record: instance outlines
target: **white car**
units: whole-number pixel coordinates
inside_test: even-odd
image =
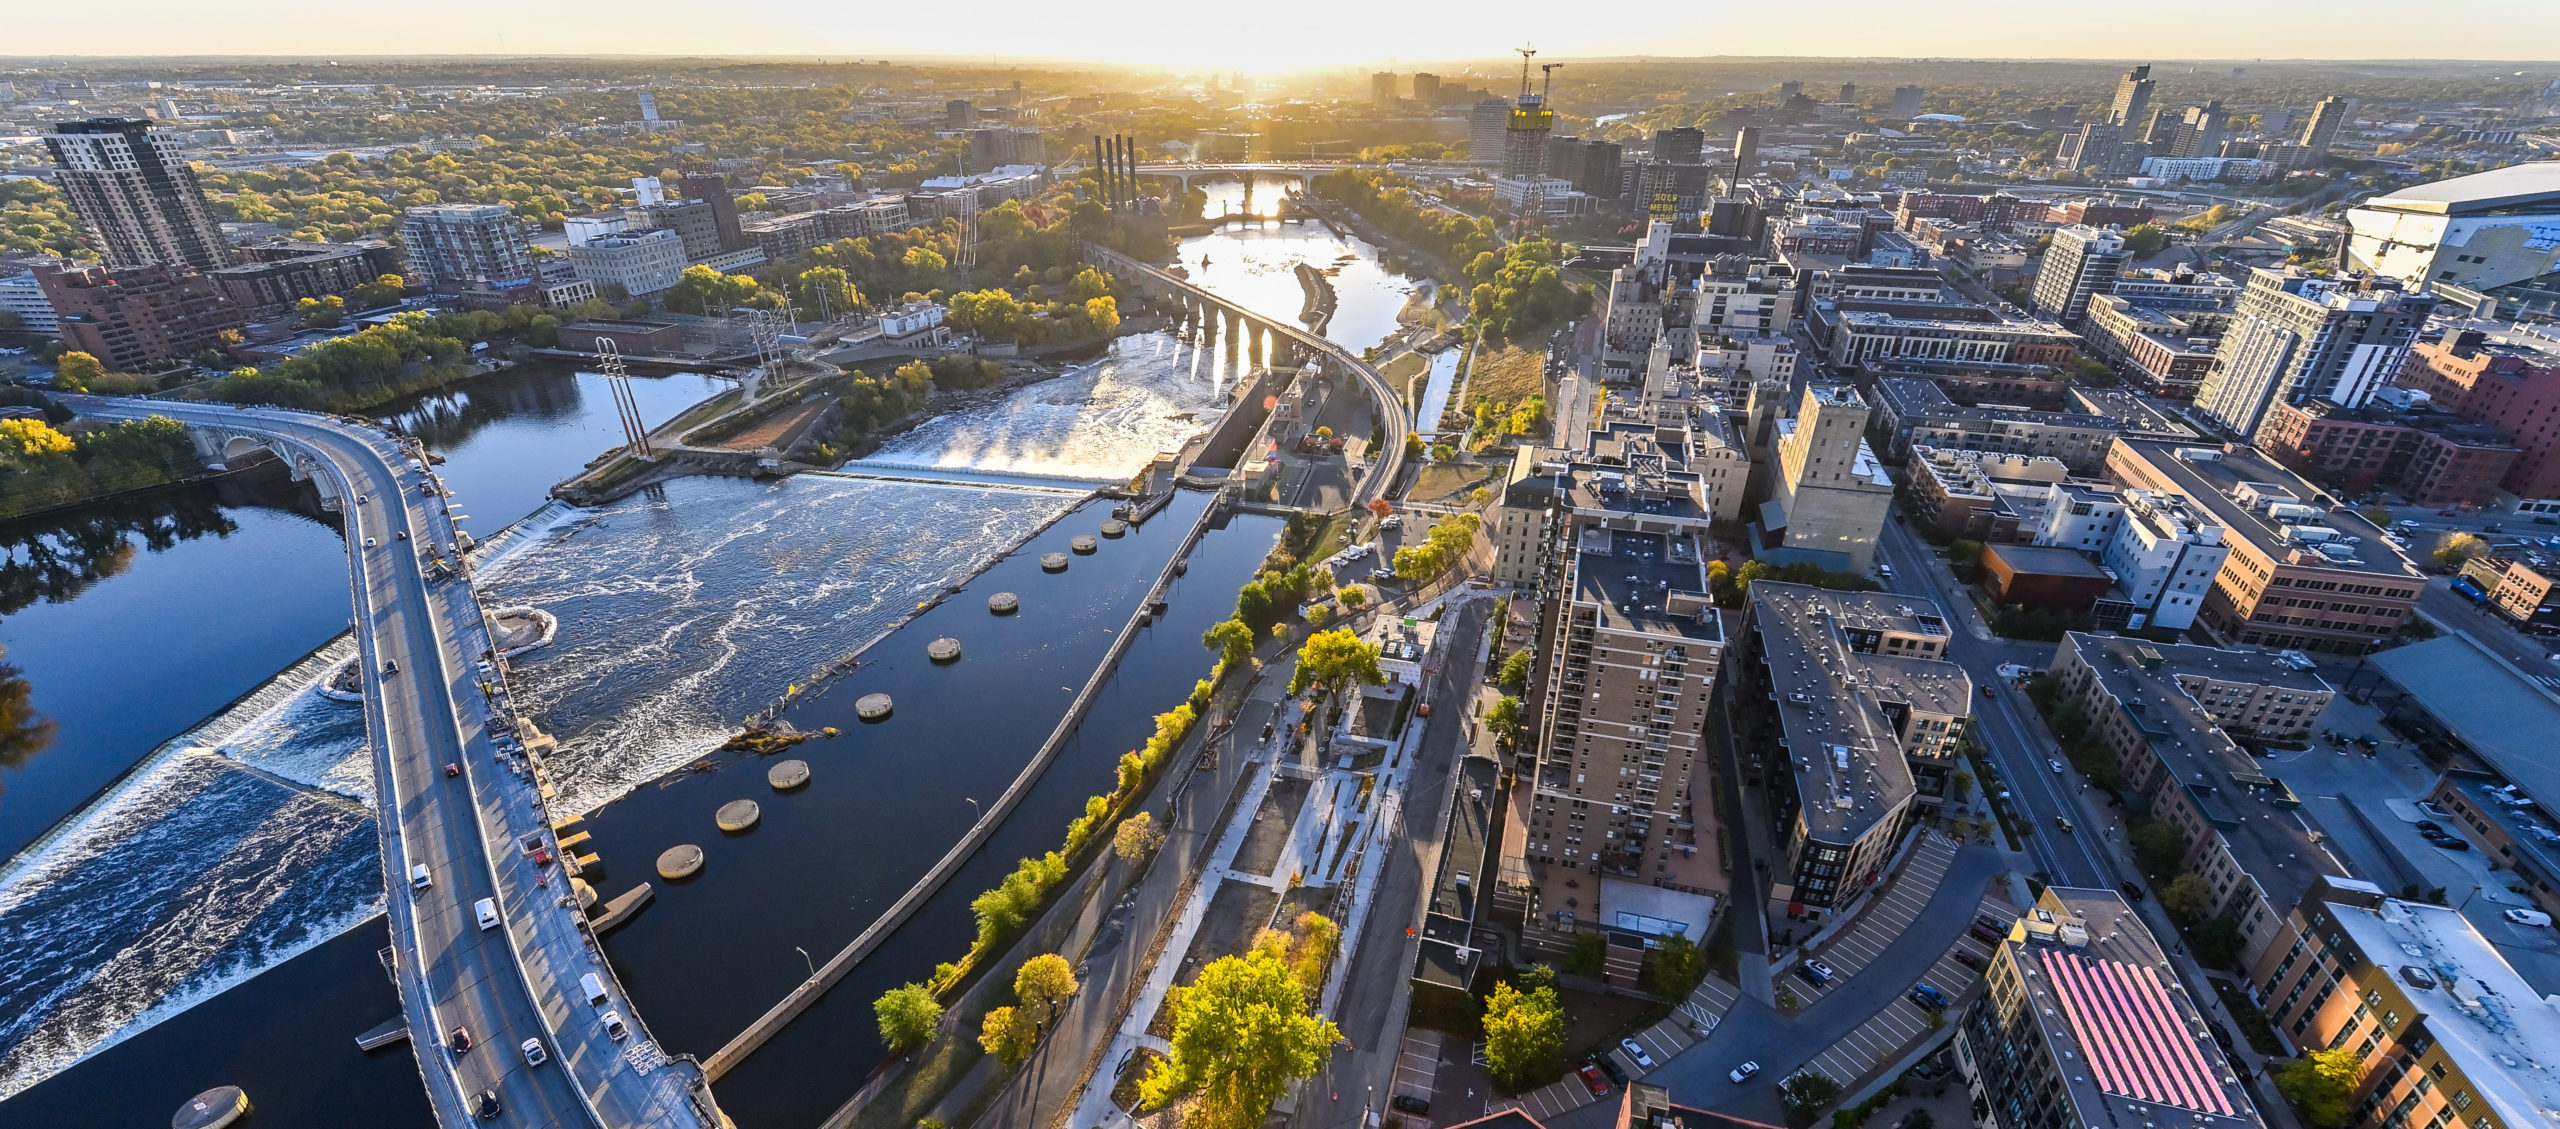
[[[529,1066],[539,1066],[545,1063],[548,1058],[546,1050],[537,1038],[527,1038],[520,1045],[520,1050]]]
[[[1630,1037],[1621,1040],[1620,1046],[1641,1070],[1653,1070],[1655,1063],[1645,1049]]]
[[[411,866],[409,878],[414,889],[428,889],[432,883],[432,876],[428,864],[418,863]]]
[[[377,539],[368,536],[364,541],[365,548],[373,548],[378,546]]]
[[[500,917],[493,898],[484,898],[477,901],[473,908],[479,929],[486,930],[494,928],[500,924]]]
[[[1761,1065],[1754,1061],[1747,1061],[1729,1072],[1729,1079],[1736,1084],[1743,1082],[1759,1071]]]
[[[2523,909],[2507,909],[2502,914],[2508,921],[2521,925],[2539,927],[2550,927],[2554,921],[2551,915],[2538,911]]]
[[[606,1011],[600,1016],[600,1021],[609,1037],[616,1042],[628,1037],[628,1029],[618,1011]]]
[[[2056,774],[2061,774],[2064,770],[2063,762],[2058,759],[2049,759],[2048,763],[2052,772]]]

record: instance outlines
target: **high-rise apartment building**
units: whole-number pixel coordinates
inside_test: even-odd
[[[2066,325],[2077,326],[2084,318],[2092,296],[2110,292],[2130,258],[2121,230],[2073,223],[2056,229],[2030,299],[2037,312],[2056,318]]]
[[[2127,71],[2120,80],[2106,119],[2106,123],[2128,130],[2146,125],[2150,115],[2150,106],[2155,84],[2149,76],[2151,67],[2146,64]]]
[[[2235,1069],[2207,1034],[2207,1022],[2147,928],[2120,894],[2111,890],[2049,886],[1995,947],[1985,974],[1985,990],[1964,1011],[1954,1044],[1958,1072],[1971,1090],[1978,1129],[2050,1129],[2061,1126],[2173,1124],[2194,1129],[2264,1129]]]
[[[85,233],[109,267],[168,265],[207,271],[232,265],[234,258],[210,212],[198,180],[172,137],[154,131],[148,121],[105,118],[61,123],[44,138],[58,168],[59,187],[69,199]]]
[[[2165,139],[2159,136],[2152,138],[2155,156],[2174,158],[2198,158],[2219,156],[2226,127],[2227,115],[2220,100],[2214,100],[2200,106],[2189,106],[2184,109]]]
[[[2242,437],[2253,437],[2272,404],[2319,398],[2348,408],[2362,407],[2375,391],[2399,372],[2409,348],[2437,300],[2422,289],[2405,290],[2397,279],[2353,276],[2314,277],[2297,269],[2257,268],[2241,293],[2236,319],[2195,399],[2203,413]]]
[[[749,245],[736,214],[734,200],[723,176],[718,172],[705,169],[689,169],[684,171],[679,181],[679,188],[685,198],[703,201],[708,207],[719,250],[730,251],[739,250]]]
[[[965,99],[953,99],[946,102],[944,128],[950,130],[961,130],[973,127],[976,123],[976,111],[972,102]]]
[[[1512,107],[1510,103],[1497,98],[1488,98],[1476,102],[1470,109],[1469,164],[1501,166],[1504,162],[1507,132]]]
[[[1895,89],[1891,104],[1891,111],[1894,117],[1907,118],[1918,114],[1921,109],[1924,89],[1917,85],[1903,85]]]
[[[1439,75],[1426,72],[1417,72],[1412,79],[1414,100],[1426,109],[1437,107],[1442,96],[1442,83]]]
[[[1835,101],[1841,104],[1850,105],[1856,105],[1858,94],[1858,86],[1853,83],[1844,83],[1839,86]]]
[[[2307,150],[2310,158],[2315,159],[2327,155],[2333,147],[2337,134],[2346,121],[2351,107],[2349,100],[2342,96],[2331,96],[2317,104],[2300,137],[2299,144]]]
[[[1561,138],[1549,142],[1548,175],[1569,182],[1575,190],[1602,199],[1614,199],[1622,192],[1622,149],[1615,143],[1593,138]]]
[[[1682,482],[1633,462],[1618,474],[1593,466],[1551,476],[1547,550],[1540,581],[1545,597],[1532,689],[1534,738],[1514,792],[1515,833],[1506,833],[1496,898],[1513,906],[1531,946],[1552,950],[1569,944],[1577,931],[1671,894],[1721,896],[1730,888],[1719,851],[1721,819],[1703,735],[1727,641],[1722,616],[1707,591],[1710,520],[1696,481]]]
[[[1394,104],[1398,98],[1398,76],[1392,72],[1374,72],[1370,78],[1370,97],[1373,104],[1384,106]]]
[[[1702,159],[1704,131],[1693,127],[1675,127],[1654,131],[1651,142],[1651,159],[1675,164],[1698,164]]]
[[[1803,96],[1803,82],[1795,80],[1781,82],[1778,89],[1778,95],[1782,107],[1787,103]]]
[[[2105,175],[2117,169],[2121,152],[2123,130],[2119,126],[2094,122],[2081,125],[2077,133],[2066,135],[2057,147],[2056,161],[2061,167],[2096,175]]]
[[[414,286],[433,291],[456,292],[482,286],[503,290],[531,286],[538,274],[524,226],[504,204],[440,204],[410,208],[405,212],[400,232],[409,263],[408,280]]]

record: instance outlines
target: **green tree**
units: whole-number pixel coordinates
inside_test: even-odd
[[[1497,686],[1507,694],[1518,695],[1526,691],[1534,657],[1532,650],[1524,649],[1505,657],[1497,678]]]
[[[820,266],[801,271],[794,280],[792,290],[793,305],[802,315],[812,318],[839,316],[861,308],[865,301],[844,269],[834,266]]]
[[[1125,862],[1138,862],[1153,852],[1162,843],[1164,836],[1154,830],[1151,813],[1139,812],[1124,819],[1115,830],[1113,844],[1114,853]]]
[[[1565,970],[1580,975],[1597,975],[1605,968],[1606,954],[1606,941],[1598,931],[1582,931],[1577,934],[1566,956],[1564,963]]]
[[[922,984],[908,983],[887,991],[874,1002],[882,1039],[893,1052],[902,1053],[922,1044],[933,1036],[941,1019],[942,1006],[932,991]]]
[[[1219,653],[1219,663],[1230,668],[1241,666],[1251,659],[1257,641],[1253,628],[1245,622],[1232,617],[1215,625],[1203,635],[1203,645]]]
[[[1808,1068],[1788,1078],[1779,1085],[1788,1125],[1799,1127],[1810,1125],[1822,1109],[1838,1098],[1842,1092],[1840,1084],[1826,1076]]]
[[[1498,982],[1486,1002],[1482,1018],[1486,1059],[1497,1084],[1514,1094],[1551,1080],[1558,1066],[1565,1035],[1565,1017],[1554,988],[1542,987],[1523,993],[1508,982]]]
[[[1337,694],[1346,692],[1353,682],[1377,684],[1387,681],[1378,664],[1379,646],[1363,642],[1355,632],[1345,628],[1312,633],[1301,647],[1298,663],[1287,692],[1293,696],[1303,693],[1313,685]]]
[[[2128,830],[2128,840],[2135,858],[2142,870],[2155,878],[2176,872],[2186,853],[2185,839],[2174,826],[2157,820],[2140,820]]]
[[[1499,698],[1485,713],[1485,727],[1504,742],[1516,742],[1524,728],[1523,703],[1519,697],[1506,694]]]
[[[2361,1057],[2350,1047],[2315,1050],[2282,1066],[2276,1072],[2275,1080],[2278,1091],[2301,1111],[2306,1121],[2323,1129],[2335,1129],[2347,1122],[2351,1099],[2360,1085],[2364,1069]]]
[[[2142,223],[2126,231],[2123,238],[2126,247],[2135,259],[2147,258],[2158,253],[2168,245],[2169,237],[2166,231],[2151,223]]]
[[[1017,998],[1031,1015],[1036,1027],[1046,1028],[1056,1017],[1058,1008],[1080,989],[1071,967],[1063,956],[1049,952],[1029,958],[1017,970],[1014,987]]]
[[[1261,947],[1248,955],[1224,957],[1210,964],[1176,1000],[1171,1055],[1157,1063],[1140,1085],[1141,1102],[1156,1109],[1181,1096],[1197,1093],[1199,1105],[1183,1120],[1188,1129],[1253,1129],[1267,1118],[1273,1104],[1292,1081],[1316,1075],[1324,1066],[1342,1033],[1331,1021],[1309,1013],[1306,996],[1282,956]]]
[[[2212,912],[2212,890],[2202,875],[2184,872],[2159,891],[2161,907],[2182,927],[2191,927],[2204,920]]]
[[[373,281],[356,286],[347,296],[347,304],[360,311],[376,309],[394,304],[404,296],[406,283],[402,275],[385,273]]]
[[[1007,1070],[1017,1066],[1036,1048],[1039,1037],[1038,1026],[1027,1009],[1007,1006],[992,1009],[983,1016],[980,1043],[983,1049],[995,1056]]]
[[[57,363],[55,386],[67,391],[77,392],[86,391],[91,382],[105,374],[105,367],[96,357],[86,352],[74,350],[63,353]]]
[[[1704,977],[1707,971],[1704,954],[1684,936],[1674,935],[1663,940],[1650,955],[1644,971],[1646,985],[1658,995],[1676,999],[1685,997]]]

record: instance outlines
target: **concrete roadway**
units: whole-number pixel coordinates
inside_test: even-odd
[[[423,493],[432,479],[388,433],[307,413],[216,405],[64,398],[83,415],[116,420],[155,415],[268,436],[319,457],[342,495],[371,746],[376,762],[383,857],[403,1012],[439,1124],[471,1126],[479,1094],[494,1091],[503,1110],[488,1124],[537,1126],[704,1125],[703,1112],[687,1099],[689,1066],[666,1064],[626,999],[613,999],[633,1033],[621,1043],[606,1037],[586,1001],[571,999],[579,976],[591,970],[613,981],[585,934],[579,910],[559,904],[567,879],[513,849],[524,835],[548,832],[531,783],[501,763],[481,724],[489,714],[473,665],[489,641],[468,582],[426,580],[418,556],[455,541],[443,500]],[[479,929],[472,906],[483,897],[497,900],[503,927]],[[529,1067],[517,1044],[540,1038],[552,1061]],[[413,890],[408,871],[423,862],[431,885]],[[467,1028],[473,1047],[458,1052],[449,1033]],[[444,776],[447,763],[464,768],[457,779]]]

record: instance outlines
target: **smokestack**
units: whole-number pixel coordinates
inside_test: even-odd
[[[1100,134],[1092,135],[1091,153],[1092,157],[1090,171],[1097,183],[1097,191],[1103,203],[1109,207],[1109,180],[1110,176],[1104,140]]]

